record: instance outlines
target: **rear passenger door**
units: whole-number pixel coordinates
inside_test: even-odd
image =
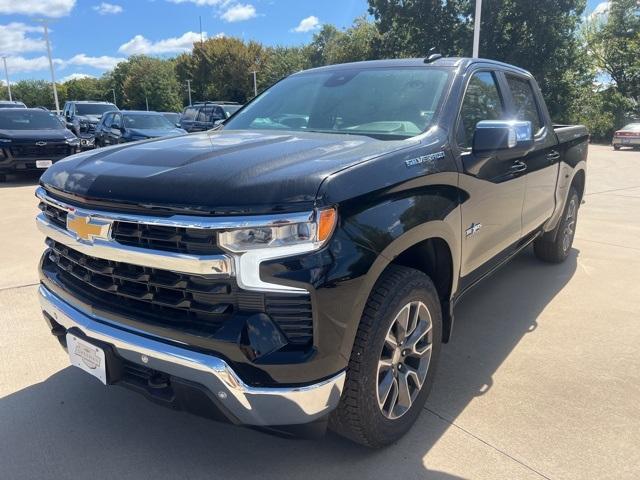
[[[526,165],[525,178],[525,194],[522,215],[522,234],[525,236],[537,229],[551,217],[555,207],[555,193],[559,167],[560,153],[557,147],[557,139],[549,120],[547,112],[542,109],[544,104],[539,101],[540,94],[534,90],[534,84],[529,77],[509,73],[505,73],[506,83],[508,87],[512,118],[531,122],[534,135],[534,149],[521,160]]]
[[[489,70],[474,71],[468,79],[456,127],[454,144],[458,147],[463,172],[460,176],[459,187],[470,196],[461,206],[462,228],[461,289],[472,284],[508,256],[515,248],[521,237],[521,218],[525,187],[525,181],[518,164],[519,159],[505,158],[495,153],[477,154],[471,150],[476,124],[484,120],[509,120],[503,82],[499,82],[500,74]]]

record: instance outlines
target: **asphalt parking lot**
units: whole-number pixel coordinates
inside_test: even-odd
[[[590,146],[585,202],[580,212],[574,248],[568,262],[558,266],[542,264],[528,250],[472,292],[459,304],[453,341],[445,347],[435,387],[420,420],[404,439],[383,451],[369,451],[332,435],[318,441],[285,440],[163,409],[124,389],[102,386],[99,381],[74,368],[46,328],[37,304],[37,263],[44,243],[33,222],[38,206],[33,194],[37,177],[11,177],[0,188],[0,476],[4,479],[53,479],[102,478],[125,479],[283,478],[522,479],[633,479],[640,477],[640,224],[640,152],[626,151],[614,152],[610,147]]]

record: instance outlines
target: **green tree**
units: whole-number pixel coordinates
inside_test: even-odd
[[[266,57],[263,63],[263,66],[257,77],[259,90],[263,90],[285,77],[296,72],[309,68],[311,64],[309,59],[307,50],[303,47],[283,47],[279,46],[266,49]]]
[[[123,63],[127,64],[114,73],[115,84],[121,82],[121,90],[123,94],[123,106],[129,109],[146,109],[148,104],[149,110],[164,111],[176,111],[181,110],[182,106],[179,83],[176,76],[174,60],[165,60],[141,55],[137,55],[118,65],[119,68]]]
[[[373,15],[382,38],[382,46],[384,54],[388,57],[415,57],[426,56],[432,48],[444,55],[452,56],[463,55],[470,55],[471,40],[469,34],[471,22],[470,12],[471,8],[470,0],[369,0],[369,12]]]
[[[104,80],[91,77],[84,78],[81,78],[69,80],[63,84],[66,89],[66,96],[68,99],[79,100],[102,100],[113,101],[113,94],[106,86]]]
[[[269,53],[260,43],[253,41],[245,42],[241,39],[224,37],[208,39],[201,43],[195,43],[192,53],[180,55],[176,61],[176,69],[180,83],[184,85],[188,79],[192,81],[192,100],[220,100],[244,102],[253,96],[253,78],[251,74],[253,70],[262,71]]]
[[[584,41],[597,69],[605,76],[610,78],[616,91],[623,97],[628,100],[636,114],[640,116],[640,6],[636,0],[612,0],[608,14],[588,22],[585,26],[584,33]]]
[[[575,35],[585,6],[585,0],[539,0],[535,3],[528,0],[494,0],[482,3],[480,56],[513,64],[529,70],[537,79],[544,94],[553,117],[559,119],[566,118],[565,114],[572,99],[572,86],[567,79],[566,72],[574,69],[578,46]],[[382,42],[383,53],[392,56],[425,56],[432,47],[441,54],[452,56],[470,56],[472,52],[474,2],[467,0],[369,0],[370,10],[383,37]]]
[[[50,109],[55,109],[54,97],[52,87],[50,82],[43,80],[21,80],[11,86],[13,99],[21,101],[30,107],[43,106]],[[60,102],[63,102],[66,97],[66,89],[64,85],[57,84],[57,88]]]

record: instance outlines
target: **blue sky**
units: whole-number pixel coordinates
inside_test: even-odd
[[[307,42],[322,23],[330,23],[342,28],[349,26],[354,18],[367,13],[367,0],[109,0],[105,2],[97,0],[0,0],[0,55],[6,55],[11,81],[29,78],[49,78],[48,66],[39,18],[50,18],[50,33],[57,78],[63,80],[78,75],[98,76],[129,55],[139,53],[163,56],[172,56],[188,49],[194,39],[199,39],[199,16],[206,36],[225,35],[257,40],[268,45],[294,45]],[[597,7],[601,0],[589,0],[588,13]]]

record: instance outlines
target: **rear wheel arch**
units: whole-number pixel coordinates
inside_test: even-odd
[[[580,168],[575,174],[572,180],[571,187],[575,188],[578,195],[579,200],[581,201],[584,195],[586,178],[585,170]]]

